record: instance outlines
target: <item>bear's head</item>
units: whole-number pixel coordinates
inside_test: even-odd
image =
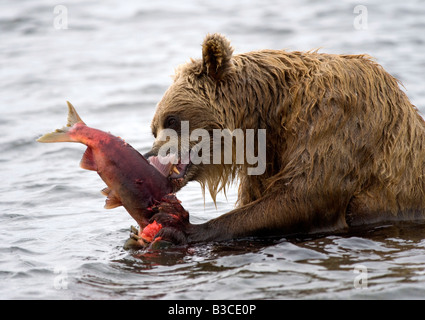
[[[253,64],[247,67],[246,61],[242,61],[241,55],[233,56],[233,51],[228,40],[220,34],[213,34],[206,37],[202,46],[202,59],[194,60],[180,66],[176,70],[173,82],[158,104],[151,126],[155,139],[152,149],[145,156],[156,160],[160,158],[163,164],[173,159],[175,165],[169,175],[177,191],[190,181],[198,181],[205,191],[207,186],[214,201],[218,192],[223,189],[239,174],[250,170],[247,166],[248,161],[252,165],[252,161],[244,157],[244,138],[248,144],[248,134],[245,129],[259,129],[258,108],[251,108],[247,105],[255,100],[251,96],[259,97],[259,90],[246,90],[254,77],[245,73]],[[256,153],[260,154],[256,146]],[[157,164],[157,161],[150,161]]]
[[[201,142],[203,146],[211,143],[214,129],[228,129],[233,130],[232,115],[228,113],[232,106],[224,106],[219,96],[220,92],[219,87],[223,86],[232,76],[234,69],[232,58],[233,51],[228,40],[220,34],[213,34],[206,37],[202,46],[202,59],[194,60],[180,66],[176,70],[172,83],[157,106],[156,112],[150,126],[155,139],[152,149],[144,156],[148,158],[171,152],[178,155],[174,158],[176,170],[170,176],[174,183],[176,191],[191,181],[199,181],[203,187],[207,185],[215,200],[215,195],[235,174],[235,168],[229,164],[217,163],[213,161],[213,154],[207,155],[205,148],[200,148]],[[194,147],[198,150],[197,155],[205,161],[193,161]]]

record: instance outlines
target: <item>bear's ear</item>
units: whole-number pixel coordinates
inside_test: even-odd
[[[205,39],[202,46],[203,68],[206,73],[213,78],[218,81],[223,79],[228,72],[230,72],[233,67],[231,59],[232,59],[233,50],[229,42],[223,35],[216,33],[214,34],[208,34]]]

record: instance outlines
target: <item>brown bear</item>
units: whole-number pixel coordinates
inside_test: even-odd
[[[207,187],[213,197],[236,177],[240,182],[236,209],[203,224],[193,225],[187,221],[178,223],[160,214],[153,217],[167,226],[157,235],[172,241],[187,243],[260,235],[287,235],[297,233],[329,232],[359,225],[395,220],[420,219],[425,217],[425,123],[400,87],[398,82],[368,55],[344,55],[278,50],[264,50],[235,55],[229,41],[219,33],[206,36],[202,46],[202,59],[191,61],[177,68],[173,83],[158,104],[151,126],[155,141],[152,149],[146,156],[156,156],[161,146],[169,140],[163,138],[164,129],[174,129],[181,136],[181,121],[187,121],[190,133],[199,127],[212,134],[213,129],[266,129],[265,168],[263,175],[248,175],[249,163],[184,163],[180,160],[176,167],[179,173],[173,173],[169,178],[175,180],[175,192],[189,181],[194,180]],[[190,148],[196,143],[191,141]]]

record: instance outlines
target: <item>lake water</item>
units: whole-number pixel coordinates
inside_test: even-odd
[[[168,249],[160,252],[125,251],[122,247],[134,222],[124,209],[103,210],[104,198],[99,191],[105,186],[96,173],[80,169],[78,165],[85,147],[78,144],[39,144],[34,141],[41,135],[65,124],[67,111],[65,100],[71,101],[87,124],[123,137],[142,153],[149,150],[153,140],[149,126],[157,103],[169,85],[175,67],[193,57],[200,58],[202,40],[208,32],[221,32],[230,38],[236,53],[266,48],[296,50],[320,48],[323,53],[368,53],[403,82],[407,95],[420,111],[425,111],[425,5],[423,1],[362,1],[363,8],[355,1],[316,1],[312,0],[272,1],[158,1],[29,1],[1,0],[0,5],[0,237],[0,299],[343,299],[382,299],[425,298],[425,224],[388,224],[370,227],[347,234],[323,235],[309,238],[251,239]],[[218,199],[217,210],[209,197],[204,200],[199,185],[193,182],[178,194],[194,223],[201,223],[233,209],[236,185]]]

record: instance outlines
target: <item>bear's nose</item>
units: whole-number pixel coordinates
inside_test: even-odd
[[[147,159],[148,159],[152,156],[157,156],[156,152],[154,150],[150,150],[150,151],[144,154],[143,155],[144,158]]]

